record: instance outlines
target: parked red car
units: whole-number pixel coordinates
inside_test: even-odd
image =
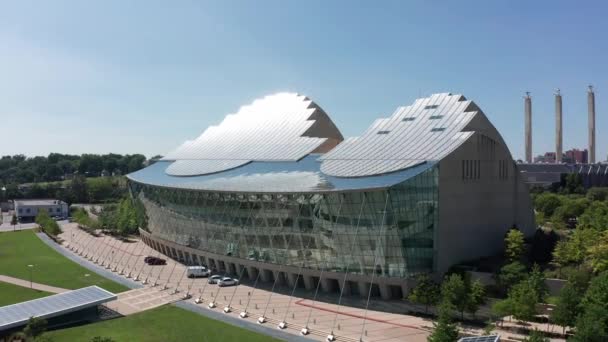
[[[144,258],[144,262],[148,264],[149,265],[166,265],[166,260],[161,258],[150,256],[148,256]]]

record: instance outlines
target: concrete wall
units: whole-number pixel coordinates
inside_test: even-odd
[[[467,273],[471,278],[471,280],[479,280],[483,285],[487,286],[496,284],[496,280],[492,273],[484,272],[480,272],[468,271]],[[548,289],[549,295],[554,296],[558,295],[561,290],[565,285],[567,281],[560,279],[545,279],[545,284]]]
[[[535,229],[532,205],[528,189],[516,168],[510,153],[503,140],[484,115],[480,112],[465,129],[476,132],[455,151],[441,161],[439,167],[439,227],[435,234],[435,246],[437,253],[436,271],[440,276],[453,265],[465,261],[501,253],[504,247],[504,238],[507,231],[514,225],[528,237],[532,236]],[[479,165],[478,175],[474,177],[464,177],[463,162],[468,160],[478,161]]]

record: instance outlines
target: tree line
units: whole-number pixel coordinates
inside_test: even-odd
[[[138,170],[145,166],[146,158],[143,154],[124,155],[111,153],[102,155],[92,154],[73,155],[56,153],[51,153],[47,156],[43,156],[27,157],[23,155],[3,156],[0,160],[0,185],[47,182],[59,181],[65,179],[69,176],[75,174],[83,175],[89,177],[100,176],[104,171],[110,175],[124,175]],[[157,160],[161,156],[155,156],[150,160]]]
[[[70,181],[41,183],[35,183],[28,187],[19,189],[16,184],[11,184],[5,187],[6,191],[0,192],[0,202],[11,199],[44,198],[52,198],[61,200],[69,204],[76,203],[100,203],[115,202],[127,195],[127,182],[125,176],[105,177],[97,177],[87,178],[81,175],[76,175]]]

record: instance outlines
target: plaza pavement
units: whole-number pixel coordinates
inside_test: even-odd
[[[224,287],[208,284],[207,278],[188,279],[185,274],[187,267],[153,250],[138,239],[132,237],[130,242],[124,242],[102,234],[97,237],[80,230],[74,222],[62,225],[63,233],[59,236],[64,240],[63,246],[81,258],[86,258],[106,270],[140,281],[147,280],[145,287],[120,294],[115,307],[109,307],[125,314],[149,309],[165,304],[180,301],[186,293],[192,297],[184,300],[191,303],[198,298],[202,303],[197,306],[220,312],[229,305],[231,311],[225,315],[237,317],[243,310],[248,313],[246,320],[254,322],[261,316],[267,317],[264,325],[274,328],[283,320],[288,324],[286,330],[298,336],[302,328],[308,326],[311,332],[308,337],[317,340],[324,340],[332,330],[338,341],[359,341],[360,336],[366,341],[425,341],[429,333],[430,322],[418,317],[353,308],[306,298],[297,294],[290,296],[291,289],[283,288],[278,292],[270,292],[271,284],[258,282],[255,287],[250,280],[238,286]],[[161,257],[167,260],[167,266],[149,266],[142,261],[148,255]],[[207,308],[211,301],[217,306],[213,309]],[[333,294],[335,303],[338,297]]]
[[[271,292],[272,284],[243,279],[239,286],[221,288],[207,283],[207,278],[188,279],[185,275],[186,266],[158,253],[133,236],[128,243],[100,233],[97,237],[78,229],[76,224],[70,223],[62,225],[63,252],[90,264],[104,273],[109,274],[111,279],[119,278],[133,288],[136,283],[140,288],[119,294],[119,299],[109,307],[125,315],[172,303],[184,308],[211,316],[220,314],[226,321],[255,323],[263,315],[267,321],[262,325],[275,330],[280,322],[287,322],[287,327],[282,331],[291,333],[294,339],[300,339],[300,330],[307,325],[311,333],[306,338],[323,341],[332,330],[338,341],[384,341],[388,342],[405,341],[424,342],[432,329],[432,322],[425,318],[397,313],[363,309],[364,299],[354,296],[346,296],[341,300],[348,305],[337,305],[338,295],[320,293],[314,298],[312,292],[298,289],[291,297],[292,288],[277,287]],[[370,308],[396,307],[405,312],[409,304],[394,301],[390,302],[371,299]],[[158,256],[168,261],[166,266],[150,266],[143,262],[144,256]],[[498,330],[505,341],[524,338],[523,335],[505,331]],[[481,329],[464,327],[464,331],[470,334],[479,334]],[[538,324],[539,330],[554,330],[553,326]],[[240,319],[238,315],[244,311],[248,312],[246,319]],[[209,302],[215,303],[215,308],[209,309]],[[194,304],[194,299],[199,299],[201,304]],[[227,306],[230,312],[222,313]],[[564,341],[555,337],[552,341]]]

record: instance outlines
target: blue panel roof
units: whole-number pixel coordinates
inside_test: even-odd
[[[101,288],[96,286],[91,286],[80,289],[66,292],[42,298],[6,306],[0,308],[0,331],[8,329],[26,324],[30,317],[49,318],[95,306],[112,300],[117,299],[116,295]]]
[[[347,178],[328,176],[320,171],[319,155],[311,154],[296,162],[287,161],[283,162],[261,162],[255,161],[239,167],[219,173],[184,177],[167,175],[165,171],[172,161],[159,161],[141,170],[132,173],[127,176],[130,180],[140,183],[165,187],[224,192],[289,193],[352,191],[367,189],[380,189],[389,187],[417,175],[433,166],[435,163],[427,162],[402,171],[373,176]]]

